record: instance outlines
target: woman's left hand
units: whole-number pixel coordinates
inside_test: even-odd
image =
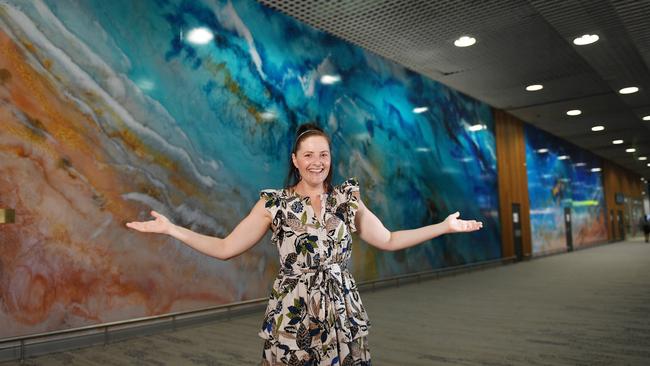
[[[475,231],[481,229],[483,225],[481,222],[474,220],[463,220],[459,219],[459,212],[455,212],[447,217],[443,222],[447,229],[447,233],[468,232]]]

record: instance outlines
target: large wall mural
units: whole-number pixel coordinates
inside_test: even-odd
[[[525,128],[526,163],[531,216],[531,226],[533,254],[545,254],[565,250],[567,246],[565,218],[565,208],[569,208],[571,213],[571,234],[574,247],[582,246],[607,240],[606,213],[601,175],[602,161],[594,155],[527,124]]]
[[[353,175],[361,181],[362,198],[390,229],[406,229],[436,222],[455,210],[484,222],[484,229],[474,234],[444,236],[419,247],[396,253],[380,252],[356,240],[352,268],[359,281],[500,257],[494,130],[490,107],[385,60],[250,1],[0,0],[0,206],[16,209],[16,224],[0,225],[0,337],[16,336],[265,297],[277,270],[277,253],[267,239],[245,254],[228,262],[211,259],[170,238],[129,231],[124,222],[147,218],[151,208],[164,213],[176,223],[207,234],[225,236],[251,209],[261,188],[281,187],[296,125],[314,120],[332,134],[335,179],[338,183]],[[205,44],[192,43],[197,26],[210,31],[214,38]]]

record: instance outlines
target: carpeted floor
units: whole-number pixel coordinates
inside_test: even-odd
[[[494,366],[517,365],[650,365],[650,246],[637,239],[465,274],[364,293],[362,297],[373,323],[369,339],[374,365],[471,365]],[[184,329],[137,338],[120,342],[28,359],[27,365],[257,365],[263,344],[256,334],[263,314],[258,313]],[[2,365],[18,365],[14,362]]]

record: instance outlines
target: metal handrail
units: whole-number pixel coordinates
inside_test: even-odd
[[[7,343],[39,338],[49,337],[72,333],[80,333],[86,331],[102,329],[144,322],[151,322],[157,320],[161,320],[169,318],[176,318],[180,316],[202,313],[213,312],[220,310],[230,311],[235,307],[242,307],[266,301],[269,298],[260,298],[214,306],[198,309],[163,314],[118,321],[97,324],[61,330],[33,334],[8,338],[4,338],[0,339],[0,345]]]
[[[49,339],[45,339],[68,334],[81,333],[88,331],[98,331],[92,334],[99,334],[104,333],[104,343],[108,344],[109,329],[115,327],[133,325],[139,323],[152,323],[157,320],[171,319],[174,330],[176,319],[182,316],[194,315],[202,313],[213,313],[221,311],[229,313],[234,309],[242,309],[249,305],[259,305],[269,300],[265,297],[203,308],[186,311],[181,311],[170,313],[111,322],[40,333],[14,337],[0,339],[0,349],[5,349],[17,346],[15,343],[20,343],[20,360],[24,361],[26,342],[40,339],[44,340],[35,343],[45,343]],[[506,263],[515,260],[515,256],[492,260],[477,262],[459,266],[448,267],[423,271],[373,280],[358,282],[356,286],[363,287],[371,285],[374,291],[376,284],[394,281],[398,287],[401,279],[416,278],[419,280],[423,277],[435,274],[461,272],[468,269],[487,266],[491,264]],[[7,345],[13,343],[15,345]]]
[[[437,273],[461,272],[464,270],[477,267],[483,267],[492,264],[503,263],[512,261],[516,259],[516,256],[512,256],[491,260],[471,263],[463,265],[448,267],[411,273],[373,280],[356,283],[360,286],[372,285],[384,282],[397,281],[408,278],[428,276]]]

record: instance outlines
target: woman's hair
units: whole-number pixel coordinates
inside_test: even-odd
[[[329,136],[317,125],[313,123],[308,123],[299,126],[296,132],[294,144],[291,153],[296,154],[302,142],[307,138],[313,136],[321,136],[325,138],[331,149],[331,142]],[[294,166],[291,155],[289,156],[288,173],[285,182],[285,189],[292,189],[300,180],[300,175],[298,169]],[[332,164],[330,164],[329,171],[324,183],[325,192],[330,192],[332,187],[331,183],[333,172]]]

